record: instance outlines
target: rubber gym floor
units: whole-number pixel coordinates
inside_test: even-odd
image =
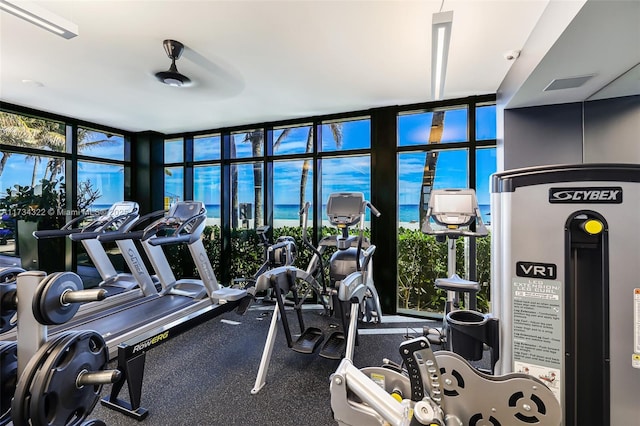
[[[142,407],[149,409],[149,415],[142,423],[97,404],[89,418],[102,419],[108,426],[131,425],[293,425],[335,425],[330,406],[329,378],[340,361],[325,359],[316,354],[310,355],[300,354],[289,349],[280,322],[265,386],[256,396],[251,394],[255,381],[273,310],[273,305],[255,303],[244,316],[229,312],[196,327],[147,352],[142,398]],[[399,363],[398,345],[406,338],[422,335],[423,326],[437,323],[407,317],[387,316],[381,324],[364,324],[360,327],[359,342],[354,354],[354,364],[359,367],[380,365],[384,357]],[[327,337],[332,330],[329,325],[332,321],[322,314],[322,310],[310,309],[305,311],[305,326],[315,325],[323,329]],[[288,317],[294,333],[297,329],[296,316],[290,311]],[[107,396],[111,386],[104,386],[102,395]],[[126,397],[126,386],[120,396]]]

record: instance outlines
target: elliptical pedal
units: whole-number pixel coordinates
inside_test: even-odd
[[[339,360],[343,358],[345,354],[346,342],[346,338],[344,333],[340,331],[336,331],[331,334],[329,338],[325,343],[319,355],[324,358],[330,359]]]
[[[297,340],[292,344],[291,349],[297,352],[305,354],[311,354],[315,352],[318,347],[324,339],[324,335],[321,329],[313,327],[310,327],[305,330]]]

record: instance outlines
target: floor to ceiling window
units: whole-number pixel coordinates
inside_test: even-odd
[[[342,120],[335,120],[322,123],[321,132],[321,146],[322,154],[320,183],[322,206],[322,226],[329,226],[326,211],[326,203],[331,193],[338,192],[362,192],[366,200],[371,200],[371,167],[370,158],[371,136],[371,125],[369,117],[358,117],[354,119]],[[367,213],[365,226],[370,227],[370,217]]]
[[[125,200],[125,173],[123,163],[126,156],[125,136],[82,127],[78,127],[77,132],[77,152],[79,157],[77,163],[77,208],[79,213],[98,215],[110,208],[114,203]],[[117,270],[123,270],[125,266],[124,261],[116,244],[107,242],[104,246],[109,258]],[[77,244],[76,258],[78,265],[87,266],[94,266],[82,244]]]
[[[200,133],[166,135],[163,140],[162,184],[165,209],[178,200],[190,199],[202,201],[207,210],[206,246],[215,268],[227,284],[233,277],[253,275],[263,260],[264,253],[256,229],[268,224],[268,236],[274,240],[284,232],[300,238],[300,210],[306,203],[310,204],[308,227],[311,240],[316,244],[324,232],[333,232],[326,216],[326,202],[331,192],[362,192],[367,200],[375,199],[380,213],[397,217],[396,229],[366,215],[365,228],[373,230],[378,241],[372,242],[387,248],[385,257],[398,258],[397,284],[388,279],[397,289],[389,305],[402,312],[425,314],[440,312],[441,294],[433,293],[433,280],[447,273],[442,261],[447,254],[443,244],[429,243],[420,228],[429,191],[434,188],[476,188],[483,220],[489,224],[489,177],[496,169],[495,97],[484,96],[386,109],[384,120],[377,109],[233,128],[204,130]],[[129,137],[125,133],[53,119],[46,120],[9,111],[2,113],[0,190],[11,194],[16,184],[38,191],[43,178],[65,186],[65,196],[71,182],[78,199],[64,201],[64,208],[85,207],[96,211],[130,195],[129,170]],[[486,238],[465,245],[460,266],[461,274],[488,284]],[[380,182],[396,178],[398,194],[380,196]],[[375,156],[376,164],[372,164],[372,146],[395,150],[396,156]],[[138,194],[149,205],[157,205],[144,190]],[[26,136],[15,131],[23,127],[32,129],[32,136]],[[384,239],[391,232],[394,236],[391,244]],[[381,167],[381,163],[392,162],[393,167]],[[486,307],[488,290],[480,306]],[[35,138],[36,130],[47,137]],[[299,255],[307,250],[300,244]],[[4,240],[0,226],[0,244]]]
[[[440,315],[444,309],[445,292],[434,287],[434,279],[448,277],[447,259],[448,253],[446,243],[437,241],[435,237],[422,233],[422,226],[427,219],[426,214],[431,190],[472,188],[476,191],[482,218],[487,223],[489,218],[489,175],[495,171],[495,120],[495,105],[476,105],[472,103],[432,109],[404,111],[400,112],[397,119],[398,203],[398,291],[397,300],[399,312],[415,314]],[[478,298],[478,309],[488,310],[488,244],[478,242],[474,239],[460,238],[458,242],[456,273],[466,278],[480,281],[484,287]]]
[[[122,134],[75,125],[71,122],[2,110],[0,114],[0,146],[2,154],[0,161],[0,205],[2,209],[2,221],[0,225],[0,253],[25,257],[25,249],[34,246],[33,256],[37,255],[39,246],[46,245],[43,241],[36,243],[28,231],[29,225],[35,229],[58,229],[68,221],[81,215],[98,215],[114,202],[125,198],[125,169],[128,165],[128,142]],[[64,269],[65,250],[70,247],[65,238],[60,240],[60,247],[55,248],[56,256],[51,256],[50,250],[46,258],[58,257]],[[78,262],[82,263],[88,259],[81,246],[77,245]],[[44,269],[45,263],[41,262],[28,265]]]
[[[178,201],[184,201],[184,168],[183,164],[184,158],[184,142],[183,138],[165,140],[164,145],[164,156],[165,160],[164,177],[164,208],[167,209],[174,203]]]

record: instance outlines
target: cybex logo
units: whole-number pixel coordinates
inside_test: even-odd
[[[545,279],[555,279],[557,274],[557,266],[554,264],[543,263],[529,262],[516,262],[516,275],[522,277],[536,278]]]
[[[597,203],[618,204],[622,203],[622,187],[598,187],[596,188],[553,188],[549,189],[549,203]]]

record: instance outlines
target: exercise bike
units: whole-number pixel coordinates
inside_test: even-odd
[[[488,231],[482,220],[474,189],[443,189],[431,191],[426,217],[422,227],[422,232],[435,236],[437,241],[446,242],[448,246],[448,277],[435,279],[435,287],[447,291],[447,296],[441,329],[430,329],[427,337],[430,343],[440,345],[443,349],[455,352],[470,361],[482,360],[484,344],[491,348],[491,374],[497,361],[499,352],[499,328],[497,319],[475,311],[476,296],[480,288],[479,282],[462,279],[456,272],[456,240],[462,237],[485,237]],[[468,295],[468,305],[470,309],[462,310],[461,299]]]

